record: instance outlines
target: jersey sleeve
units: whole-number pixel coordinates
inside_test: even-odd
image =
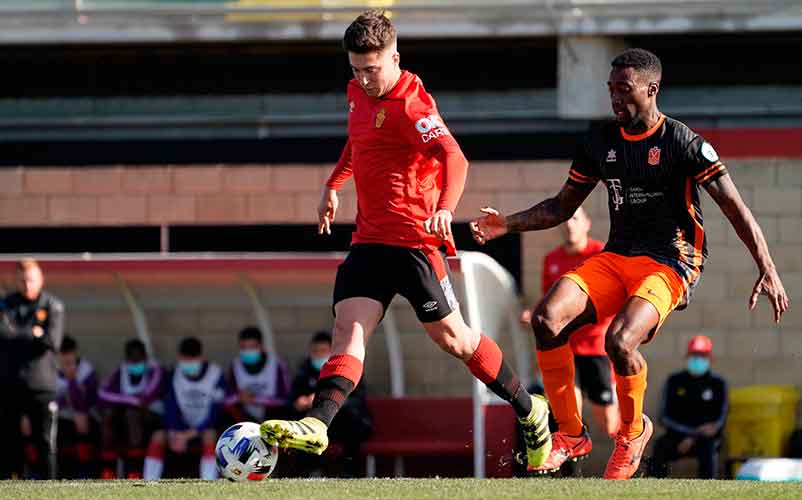
[[[445,209],[454,212],[464,189],[467,176],[468,162],[438,111],[434,100],[426,91],[421,90],[406,100],[404,115],[401,120],[401,134],[413,150],[427,157],[436,159],[441,163],[443,170],[442,192],[437,205],[437,209]]]
[[[585,138],[576,149],[569,172],[567,183],[572,186],[580,190],[591,191],[599,181],[601,177],[601,172],[591,153],[591,148],[590,133],[588,133]]]
[[[326,182],[326,186],[330,188],[330,189],[339,190],[342,186],[353,174],[351,158],[351,142],[349,138],[344,147],[339,160]]]
[[[719,157],[713,146],[700,136],[696,136],[689,143],[685,150],[688,169],[688,175],[692,176],[696,183],[704,187],[711,182],[727,173],[726,166],[721,162]]]

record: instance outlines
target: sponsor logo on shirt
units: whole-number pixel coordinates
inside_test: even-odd
[[[612,149],[608,151],[608,152],[606,160],[607,163],[611,163],[616,162],[616,150]]]
[[[421,139],[423,143],[427,143],[432,140],[442,136],[449,135],[449,132],[442,120],[438,115],[433,114],[418,120],[415,125],[416,130],[421,134]]]
[[[624,203],[624,199],[622,195],[622,185],[620,179],[608,179],[607,184],[610,199],[614,205],[614,210],[619,212],[619,207]]]

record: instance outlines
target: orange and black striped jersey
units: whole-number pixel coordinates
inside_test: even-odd
[[[612,121],[592,128],[578,148],[569,173],[568,183],[577,188],[589,191],[601,180],[607,187],[610,218],[610,234],[605,250],[627,256],[648,256],[673,268],[689,284],[694,284],[703,267],[707,252],[699,194],[699,186],[704,186],[728,172],[713,147],[680,121],[663,116],[652,128],[640,135],[630,135]]]

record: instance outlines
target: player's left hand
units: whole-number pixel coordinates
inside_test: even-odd
[[[755,284],[751,295],[749,299],[749,307],[750,311],[755,308],[759,295],[766,295],[774,310],[774,318],[776,323],[779,323],[782,315],[788,308],[790,301],[779,276],[776,269],[772,268],[762,273],[761,274]]]
[[[453,217],[452,212],[446,209],[442,209],[435,212],[435,214],[424,222],[424,228],[427,233],[436,235],[439,239],[444,240],[448,239],[451,235],[451,224]]]

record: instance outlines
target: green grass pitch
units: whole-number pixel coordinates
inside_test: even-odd
[[[596,500],[684,499],[698,498],[707,500],[740,498],[751,499],[783,499],[802,498],[802,483],[766,483],[746,481],[717,481],[640,479],[618,482],[607,482],[597,479],[502,479],[490,480],[436,479],[387,479],[317,480],[273,479],[258,483],[233,483],[226,481],[204,482],[196,480],[179,480],[154,482],[134,481],[8,481],[0,482],[0,499],[96,500],[177,499],[205,500],[210,499],[258,499],[339,500],[355,498],[376,499],[501,499],[564,500],[569,499]]]

